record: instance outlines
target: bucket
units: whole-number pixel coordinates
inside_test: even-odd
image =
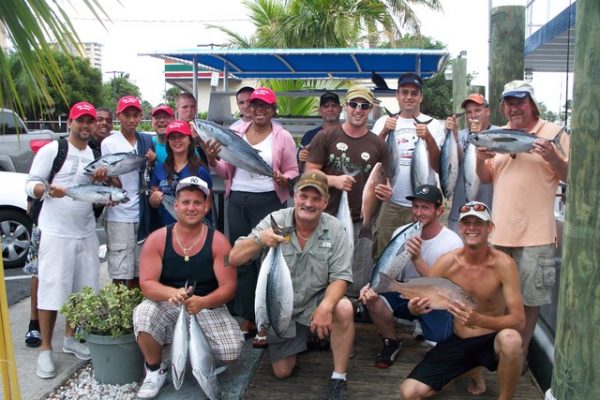
[[[126,384],[139,381],[142,377],[143,373],[143,357],[133,334],[118,337],[104,336],[89,334],[86,337],[86,343],[89,347],[94,373],[94,377],[97,382],[103,384]]]

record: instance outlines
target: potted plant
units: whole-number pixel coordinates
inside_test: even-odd
[[[144,299],[139,289],[128,289],[125,285],[111,283],[96,292],[90,287],[85,287],[79,292],[71,294],[59,311],[64,315],[71,325],[80,329],[76,336],[80,339],[84,338],[89,346],[95,378],[97,382],[105,384],[124,384],[137,381],[142,377],[143,367],[143,358],[135,340],[133,332],[133,309]]]

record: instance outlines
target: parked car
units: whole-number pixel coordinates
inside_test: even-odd
[[[25,185],[27,174],[23,173],[9,172],[0,172],[0,209],[0,234],[2,245],[2,254],[4,266],[6,268],[22,267],[25,263],[30,243],[32,224],[31,220],[26,213],[27,205],[27,197],[25,191]]]

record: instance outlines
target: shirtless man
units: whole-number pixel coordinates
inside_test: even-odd
[[[424,399],[434,395],[453,379],[481,365],[492,371],[497,370],[500,400],[511,398],[519,378],[523,361],[521,332],[525,324],[524,309],[521,296],[519,275],[513,259],[488,245],[488,237],[494,228],[487,205],[479,202],[469,202],[460,209],[459,228],[465,246],[439,258],[428,275],[447,278],[462,287],[472,295],[478,305],[476,311],[457,301],[451,303],[447,309],[454,317],[453,325],[454,333],[444,342],[439,344],[427,353],[423,361],[416,366],[401,386],[402,398],[406,400]],[[408,307],[413,316],[429,312],[431,303],[429,299],[416,297],[409,301]]]

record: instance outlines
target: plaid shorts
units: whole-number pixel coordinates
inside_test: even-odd
[[[195,317],[208,339],[216,359],[223,361],[232,361],[238,359],[243,343],[243,336],[238,324],[224,305],[211,309],[204,309],[191,317]],[[149,334],[162,346],[172,342],[174,328],[180,311],[180,306],[166,302],[156,302],[150,299],[146,299],[135,308],[133,316],[134,332],[137,339],[139,332],[145,332]]]

